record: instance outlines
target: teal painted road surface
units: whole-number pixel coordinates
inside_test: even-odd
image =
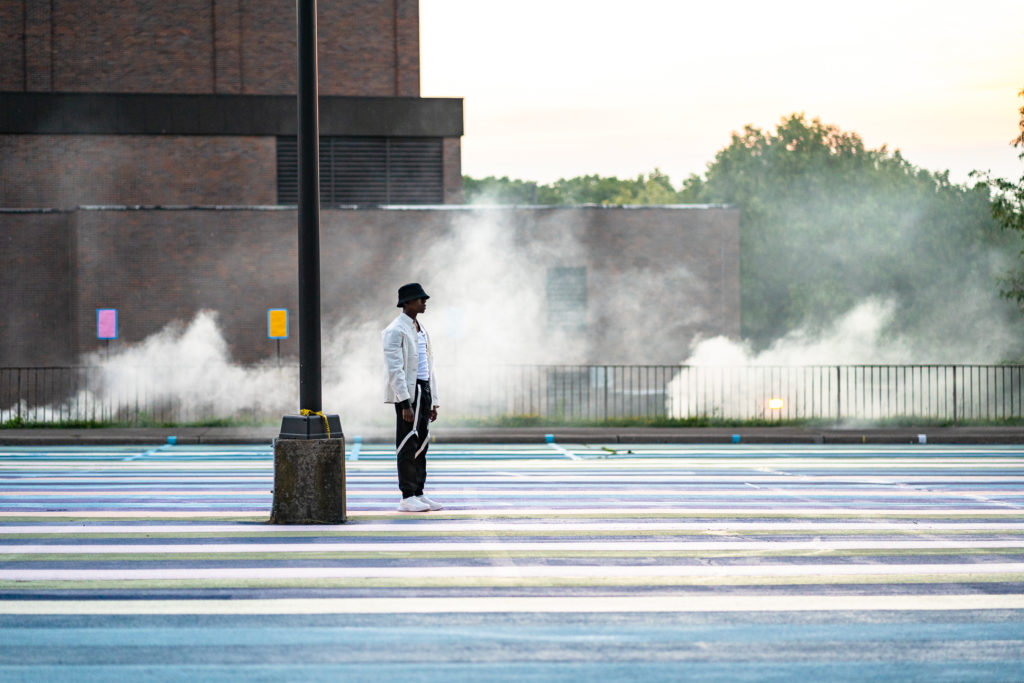
[[[528,445],[431,445],[427,493],[446,507],[431,513],[399,513],[393,450],[364,442],[346,452],[348,524],[333,526],[267,525],[273,488],[273,457],[268,446],[0,447],[0,681],[279,681],[677,681],[1016,681],[1024,678],[1024,448],[1015,446],[813,446],[581,444],[551,442]]]

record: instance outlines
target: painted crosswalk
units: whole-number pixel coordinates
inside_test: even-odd
[[[267,447],[0,448],[0,677],[5,680],[216,679],[346,679],[554,680],[619,679],[790,680],[794,677],[840,679],[1022,680],[1024,668],[1024,446],[698,446],[569,444],[432,446],[428,492],[447,506],[437,513],[398,513],[392,450],[361,443],[347,463],[348,524],[333,526],[267,524],[273,487],[272,454]]]

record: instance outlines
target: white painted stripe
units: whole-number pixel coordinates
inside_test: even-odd
[[[591,476],[613,472],[624,478],[635,476],[651,476],[651,472],[705,471],[711,470],[717,473],[762,471],[766,468],[798,476],[807,469],[858,472],[865,470],[877,476],[883,476],[887,470],[914,470],[913,476],[926,478],[931,471],[937,474],[950,471],[963,472],[969,477],[988,469],[1003,470],[1024,468],[1024,461],[962,462],[907,462],[853,463],[846,461],[817,463],[804,460],[782,462],[777,460],[752,461],[704,460],[543,460],[445,460],[438,457],[431,462],[431,472],[471,475],[475,473],[493,473],[495,466],[500,465],[501,469],[531,472],[540,475],[569,470],[572,476]],[[210,471],[272,474],[272,462],[214,462],[197,460],[188,462],[160,462],[141,460],[132,462],[102,463],[0,463],[0,472],[37,472],[41,469],[54,472],[80,471],[84,466],[95,472],[133,475],[142,472],[179,472],[194,474]],[[349,474],[368,472],[390,472],[395,463],[387,459],[376,461],[361,460],[347,463]],[[887,475],[899,479],[903,473]]]
[[[1024,476],[1005,477],[964,474],[955,476],[866,476],[854,474],[809,475],[783,472],[771,476],[732,474],[717,475],[674,472],[670,473],[620,473],[613,475],[588,475],[585,481],[602,484],[613,483],[627,485],[636,479],[657,477],[658,484],[769,483],[817,482],[833,485],[840,483],[856,485],[866,484],[879,485],[934,484],[1024,484]],[[235,484],[272,483],[273,477],[271,472],[256,474],[221,476],[198,473],[192,476],[164,476],[140,475],[113,477],[88,476],[76,477],[20,477],[4,483],[8,486],[65,484],[77,486],[87,484],[123,485],[158,484],[209,484],[226,483]],[[507,475],[499,473],[447,473],[441,476],[431,476],[432,483],[459,483],[466,481],[481,483],[497,482],[506,484],[510,483]],[[529,483],[559,484],[580,483],[579,475],[532,473],[524,476]],[[365,474],[346,472],[348,484],[388,482],[395,478],[393,474]]]
[[[900,550],[905,551],[943,549],[957,550],[972,549],[1007,549],[1024,548],[1024,540],[1000,540],[996,541],[974,540],[927,540],[759,541],[610,541],[591,542],[533,541],[519,542],[513,537],[503,541],[459,542],[440,541],[428,542],[413,542],[277,543],[122,544],[56,545],[0,545],[0,555],[58,554],[63,555],[92,554],[210,554],[225,555],[247,553],[289,554],[294,553],[389,553],[412,552],[444,553],[457,552],[541,552],[546,551],[581,552],[733,551],[737,550],[787,552],[847,550]]]
[[[571,451],[565,448],[557,443],[553,442],[548,442],[548,446],[553,450],[564,455],[570,459],[576,461],[582,460],[581,458]]]
[[[464,509],[447,508],[442,512],[418,518],[390,509],[348,509],[350,520],[355,521],[362,515],[377,517],[401,517],[407,520],[456,517],[499,518],[543,517],[564,518],[587,516],[613,517],[619,515],[667,516],[758,517],[880,517],[1010,517],[1024,518],[1024,508],[981,507],[971,508],[930,507],[926,509],[821,507],[789,508],[769,504],[763,507],[749,506],[740,508],[730,507],[656,507],[639,504],[635,506],[560,508],[519,506],[503,508],[480,506]],[[256,514],[250,509],[234,510],[125,510],[121,509],[95,510],[35,511],[0,510],[0,517],[25,518],[107,518],[174,519],[243,518],[247,521],[265,520],[270,514]]]
[[[774,486],[758,487],[727,487],[712,489],[692,488],[680,485],[657,488],[639,488],[626,485],[616,488],[537,488],[517,487],[511,485],[489,488],[454,488],[450,490],[434,489],[438,494],[451,497],[511,495],[517,498],[532,497],[557,497],[561,498],[641,496],[732,497],[752,498],[783,495],[805,497],[873,497],[922,498],[983,496],[1024,497],[1024,489],[919,489],[900,487],[881,487],[869,489],[832,489],[807,486],[788,488]],[[172,489],[138,488],[140,489],[50,490],[44,489],[0,492],[0,499],[30,497],[51,498],[123,498],[127,496],[153,497],[162,496],[185,496],[197,498],[246,497],[270,495],[270,489]],[[346,487],[346,495],[350,497],[377,497],[397,494],[395,487],[365,488]]]
[[[572,450],[579,455],[596,457],[584,459],[583,466],[606,467],[619,467],[627,463],[643,463],[647,466],[657,466],[685,461],[709,463],[732,463],[736,464],[794,462],[842,464],[853,463],[870,467],[892,463],[908,464],[931,463],[959,463],[966,467],[979,462],[1010,464],[1024,461],[1024,450],[1011,454],[988,454],[964,457],[949,454],[928,456],[874,455],[833,457],[789,451],[774,454],[736,453],[637,452],[628,455],[618,446],[619,454],[612,456],[607,451],[580,446]],[[133,467],[160,468],[186,464],[200,464],[210,467],[230,468],[235,466],[272,465],[273,453],[269,450],[262,453],[252,453],[250,457],[234,456],[220,460],[213,456],[192,456],[185,454],[164,453],[160,458],[125,464],[121,454],[98,460],[74,454],[42,456],[30,454],[25,457],[0,457],[0,465],[18,467],[79,466],[125,468]],[[519,450],[497,449],[455,450],[433,440],[431,447],[436,447],[441,454],[463,458],[458,461],[448,460],[450,466],[470,465],[476,463],[503,461],[502,456],[511,456],[507,461],[537,466],[543,463],[566,462],[551,456],[550,444],[539,444],[534,448]],[[392,445],[375,447],[364,442],[360,451],[386,459],[395,452]],[[379,465],[382,460],[376,460],[372,465]],[[487,456],[481,460],[475,456]]]
[[[696,458],[682,457],[606,458],[604,453],[595,453],[596,457],[570,461],[550,458],[551,450],[514,454],[516,458],[500,459],[501,453],[494,453],[495,459],[476,459],[477,454],[459,454],[438,449],[437,455],[466,456],[458,460],[439,460],[437,465],[452,469],[482,468],[499,463],[504,467],[527,468],[582,468],[599,470],[618,469],[653,469],[682,466],[703,469],[752,469],[756,467],[882,470],[896,468],[946,469],[957,468],[969,471],[979,467],[1016,468],[1024,464],[1024,458],[982,458],[960,459],[953,458],[821,459],[798,457],[754,458],[732,458],[728,456]],[[267,458],[248,460],[204,460],[200,458],[132,461],[114,460],[94,461],[49,459],[0,461],[0,470],[79,469],[85,466],[98,471],[224,469],[271,469],[273,464],[269,454]],[[360,469],[376,469],[387,463],[394,451],[374,453],[363,448],[361,455],[379,455],[381,459],[374,461],[358,460],[352,467]],[[537,459],[525,458],[537,454]]]
[[[134,518],[157,519],[174,519],[235,518],[256,519],[266,520],[269,516],[269,511],[265,514],[257,516],[250,510],[239,509],[235,510],[162,510],[155,511],[147,510],[119,510],[32,511],[0,510],[0,518],[6,517],[59,518]]]
[[[865,611],[1024,610],[1024,594],[984,595],[980,594],[906,595],[672,595],[648,596],[552,597],[473,597],[347,598],[196,600],[26,600],[0,601],[0,614],[22,615],[213,614],[304,614],[513,613],[742,612]]]
[[[282,567],[114,569],[33,569],[0,570],[0,581],[218,580],[353,578],[454,578],[611,578],[701,578],[711,580],[723,577],[836,577],[837,584],[852,577],[888,576],[947,576],[1014,575],[1018,581],[1024,579],[1024,563],[918,564],[845,564],[790,565],[762,564],[745,566],[643,565],[518,565],[406,567]]]
[[[815,533],[857,531],[901,531],[922,532],[953,531],[967,533],[1003,531],[1016,532],[1024,531],[1024,522],[892,522],[888,521],[850,522],[729,521],[725,522],[582,522],[559,520],[551,522],[526,522],[513,519],[484,521],[470,520],[459,522],[440,521],[429,517],[405,518],[409,522],[395,523],[352,522],[338,525],[208,524],[174,525],[0,525],[0,535],[168,534],[220,534],[246,536],[271,533],[284,536],[302,532],[363,534],[368,533],[442,533],[508,532],[536,532],[540,533],[677,531],[681,532],[722,531],[806,531]]]

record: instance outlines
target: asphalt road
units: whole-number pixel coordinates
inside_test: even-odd
[[[388,445],[347,443],[347,525],[273,526],[269,524],[273,460],[267,445],[0,446],[0,680],[447,680],[665,680],[740,681],[847,680],[1014,681],[1024,677],[1024,448],[1010,445],[861,444],[843,445],[570,443],[433,444],[427,492],[447,504],[443,512],[398,514],[393,455]]]

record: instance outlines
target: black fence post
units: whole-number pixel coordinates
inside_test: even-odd
[[[836,383],[837,391],[836,414],[836,419],[837,421],[841,419],[841,370],[840,366],[836,366]]]
[[[957,365],[952,365],[953,383],[952,389],[953,409],[953,423],[956,423],[958,419],[957,390]]]

